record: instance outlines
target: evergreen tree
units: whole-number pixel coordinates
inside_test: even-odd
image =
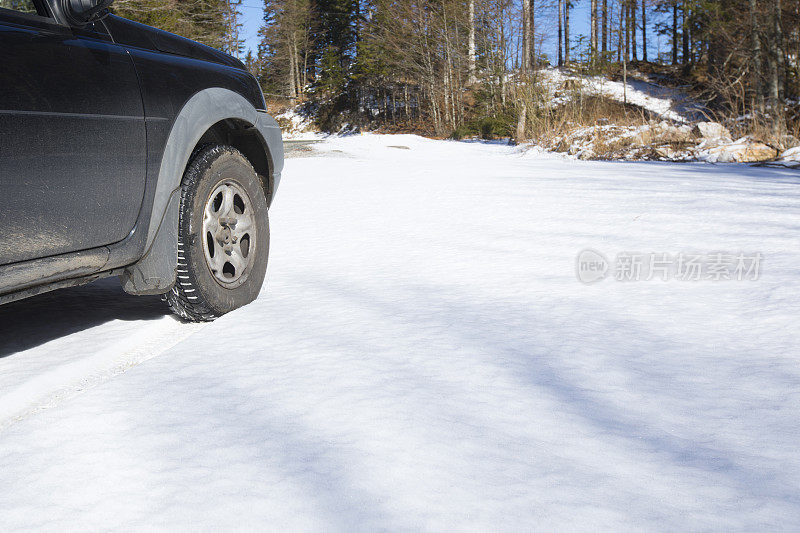
[[[174,33],[225,51],[231,50],[227,46],[230,41],[229,33],[231,29],[228,23],[230,16],[230,6],[228,0],[117,0],[113,5],[114,12],[120,16]]]

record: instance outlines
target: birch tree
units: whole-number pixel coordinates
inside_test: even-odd
[[[473,84],[477,82],[476,73],[476,38],[475,15],[475,0],[468,0],[468,26],[469,24],[468,51],[469,79],[469,83]]]

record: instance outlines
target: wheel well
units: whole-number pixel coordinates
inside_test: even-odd
[[[199,147],[210,143],[223,144],[232,146],[244,154],[253,166],[260,179],[268,205],[270,205],[274,189],[271,156],[265,143],[258,131],[253,125],[245,121],[236,119],[225,119],[211,126],[204,134],[193,149],[193,154]]]

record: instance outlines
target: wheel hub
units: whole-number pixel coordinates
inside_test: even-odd
[[[225,247],[229,247],[230,244],[235,243],[235,237],[233,237],[231,229],[227,227],[223,227],[216,235],[216,239],[220,246]]]

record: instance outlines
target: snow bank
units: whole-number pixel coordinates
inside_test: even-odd
[[[776,150],[760,142],[752,140],[748,137],[744,137],[734,141],[704,141],[697,146],[695,150],[697,159],[713,163],[750,162],[755,162],[771,160],[779,156]]]
[[[795,147],[784,151],[781,155],[781,160],[791,162],[800,162],[800,146]]]
[[[268,284],[260,300],[206,326],[159,355],[44,412],[23,419],[0,432],[0,521],[5,529],[322,530],[473,530],[731,530],[793,529],[800,520],[800,454],[796,421],[800,418],[799,328],[800,254],[796,245],[800,182],[794,171],[726,165],[585,162],[543,157],[504,145],[431,141],[417,137],[364,135],[332,139],[319,145],[320,157],[289,160],[277,199],[271,209],[272,249]],[[614,282],[583,285],[575,278],[575,256],[586,247],[611,255],[621,252],[740,251],[763,253],[763,271],[759,282]],[[92,356],[155,316],[120,315],[128,298],[119,293],[105,309],[104,322],[82,327],[77,312],[71,327],[49,341],[45,334],[61,308],[22,313],[35,304],[22,302],[4,316],[5,338],[40,331],[36,341],[0,360],[0,376],[9,365],[36,365],[41,358]],[[77,301],[86,288],[66,293]],[[32,378],[20,371],[17,387]]]

